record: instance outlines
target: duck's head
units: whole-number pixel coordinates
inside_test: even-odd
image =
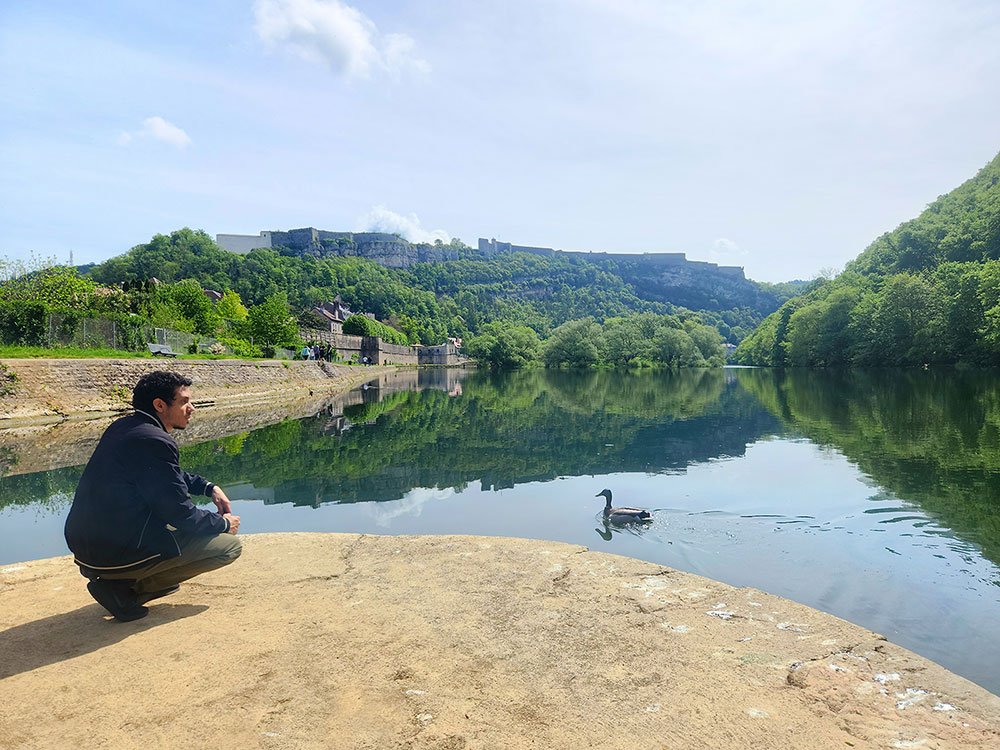
[[[610,489],[604,489],[594,497],[604,497],[610,504],[612,497],[612,493]]]

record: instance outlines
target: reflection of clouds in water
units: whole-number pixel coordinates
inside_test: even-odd
[[[421,515],[423,505],[432,500],[441,500],[455,495],[454,488],[437,489],[433,488],[415,488],[399,500],[387,502],[369,503],[368,511],[379,527],[389,527],[393,519],[402,516],[416,517]]]

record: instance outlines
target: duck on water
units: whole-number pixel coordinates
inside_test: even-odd
[[[594,497],[606,497],[606,503],[603,513],[605,520],[615,524],[652,522],[653,518],[649,510],[627,507],[612,507],[612,493],[610,489],[604,489]]]

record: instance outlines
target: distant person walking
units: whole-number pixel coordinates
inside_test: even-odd
[[[170,433],[186,428],[195,409],[190,395],[191,380],[175,372],[157,371],[142,376],[133,390],[133,412],[108,426],[82,475],[65,526],[65,537],[83,576],[90,579],[87,587],[93,598],[120,621],[137,620],[148,613],[145,603],[176,591],[180,583],[197,575],[233,563],[241,554],[241,543],[236,536],[240,523],[224,490],[203,478],[180,470],[178,447]],[[196,508],[190,495],[203,495],[213,499],[217,512]]]

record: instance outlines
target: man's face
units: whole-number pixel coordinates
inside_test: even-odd
[[[190,389],[186,386],[179,386],[175,392],[173,402],[168,404],[161,399],[154,399],[154,405],[166,431],[170,432],[175,429],[185,429],[195,409],[191,399]]]

